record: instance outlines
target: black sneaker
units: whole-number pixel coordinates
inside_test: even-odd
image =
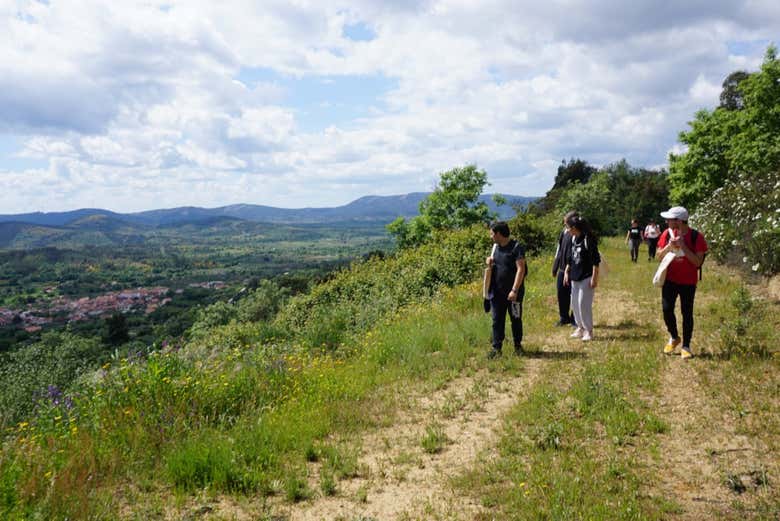
[[[560,327],[565,326],[569,324],[569,322],[568,320],[564,321],[562,320],[558,320],[558,321],[554,323],[554,327]]]
[[[522,346],[521,345],[519,346],[515,346],[514,351],[514,355],[517,356],[523,356],[525,353]]]
[[[494,359],[500,357],[502,353],[501,350],[493,348],[488,352],[487,357],[489,359]]]

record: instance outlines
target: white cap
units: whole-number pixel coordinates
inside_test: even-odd
[[[684,221],[688,221],[689,215],[687,209],[680,206],[670,208],[668,211],[659,214],[665,219],[676,219]]]

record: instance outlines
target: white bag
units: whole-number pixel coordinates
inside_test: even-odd
[[[485,268],[483,278],[483,299],[490,299],[490,288],[492,276],[492,265]],[[495,252],[497,248],[497,244],[494,244],[491,253],[491,258],[494,258]]]
[[[661,261],[652,281],[654,286],[659,287],[663,286],[666,278],[666,273],[668,268],[672,261],[676,258],[676,254],[673,252],[668,252]]]

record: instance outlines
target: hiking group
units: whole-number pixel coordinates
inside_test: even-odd
[[[642,229],[636,219],[632,221],[626,235],[626,242],[630,244],[632,262],[637,263],[641,241],[648,243],[648,261],[655,259],[661,261],[655,280],[662,280],[661,296],[662,312],[669,339],[663,348],[663,353],[672,355],[679,346],[682,359],[692,358],[691,343],[694,322],[693,307],[699,271],[707,251],[707,244],[702,234],[688,225],[689,216],[686,209],[678,206],[661,213],[668,226],[662,231],[653,219]],[[594,339],[592,306],[599,279],[599,271],[602,260],[598,247],[598,241],[588,221],[576,211],[570,211],[563,218],[563,228],[559,235],[551,273],[556,279],[559,318],[554,326],[574,326],[570,337],[586,342]],[[492,347],[488,354],[491,359],[501,355],[505,334],[506,316],[509,314],[515,355],[523,355],[523,323],[522,315],[527,269],[524,249],[520,243],[511,237],[507,222],[499,221],[490,224],[490,235],[494,245],[486,264],[484,288],[485,310],[492,313]],[[682,337],[679,332],[675,312],[676,301],[679,296],[682,318]]]

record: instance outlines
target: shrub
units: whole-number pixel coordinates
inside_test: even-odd
[[[769,309],[765,302],[753,298],[747,288],[740,286],[731,296],[730,307],[725,313],[721,322],[719,350],[721,355],[727,357],[733,357],[756,356],[766,358],[771,354],[771,346],[772,332],[770,323],[768,319]]]
[[[438,233],[431,242],[418,247],[404,250],[389,258],[382,259],[374,258],[354,263],[348,268],[337,273],[328,281],[317,286],[308,294],[295,297],[281,310],[274,323],[278,329],[290,331],[293,336],[300,338],[310,347],[335,349],[351,334],[368,329],[381,318],[390,316],[407,304],[432,296],[441,288],[472,280],[482,266],[490,246],[489,235],[483,226],[477,225],[469,229]]]
[[[691,219],[692,224],[701,229],[709,244],[711,253],[720,261],[741,261],[754,271],[769,275],[777,273],[780,269],[780,170],[763,176],[740,174],[729,180],[698,207]]]
[[[36,402],[40,400],[55,400],[61,398],[65,390],[82,374],[103,356],[101,343],[95,338],[85,338],[66,332],[52,332],[44,335],[39,342],[21,348],[9,354],[7,359],[0,366],[0,426],[8,425],[28,416],[32,411]]]

